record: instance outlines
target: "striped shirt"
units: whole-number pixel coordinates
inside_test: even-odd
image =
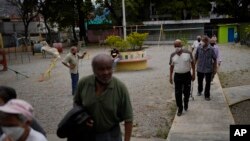
[[[206,48],[208,49],[205,49],[201,46],[198,47],[195,55],[195,59],[198,61],[197,64],[197,72],[205,73],[209,73],[213,72],[213,62],[216,61],[216,57],[217,58],[215,53],[213,49],[212,49],[210,45]]]

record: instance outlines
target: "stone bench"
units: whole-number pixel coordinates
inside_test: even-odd
[[[121,60],[117,63],[116,70],[119,71],[128,71],[143,70],[147,68],[147,63],[148,57],[144,57],[146,58],[134,59],[127,59]]]

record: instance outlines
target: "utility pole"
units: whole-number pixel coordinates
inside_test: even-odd
[[[123,20],[123,30],[124,40],[126,40],[126,35],[127,37],[126,32],[126,20],[125,7],[125,0],[122,0],[122,6]]]

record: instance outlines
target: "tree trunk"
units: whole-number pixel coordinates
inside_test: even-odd
[[[82,41],[84,37],[85,44],[86,43],[88,43],[88,39],[86,33],[85,22],[84,13],[82,9],[81,8],[82,4],[83,6],[83,1],[81,0],[77,0],[77,7],[79,19],[79,27],[80,31],[79,36],[80,41]]]
[[[47,39],[46,39],[49,44],[52,44],[51,35],[51,30],[48,25],[47,22],[47,18],[44,17],[44,20],[45,26],[48,32],[47,37]]]

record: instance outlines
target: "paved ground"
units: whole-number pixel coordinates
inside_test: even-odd
[[[197,96],[197,81],[195,81],[194,86],[194,91],[193,95],[195,100],[190,100],[189,107],[188,111],[181,116],[180,117],[176,116],[174,120],[170,131],[168,136],[167,141],[213,141],[217,140],[222,141],[229,141],[229,125],[234,124],[234,120],[232,116],[223,93],[217,74],[211,87],[211,101],[205,101],[204,96]]]
[[[171,122],[173,117],[170,113],[175,106],[172,97],[172,87],[168,81],[168,70],[169,72],[168,63],[170,53],[174,50],[172,46],[152,46],[146,49],[147,53],[151,58],[148,62],[148,70],[128,72],[115,72],[113,76],[117,77],[125,83],[129,90],[134,111],[134,123],[133,136],[140,138],[148,138],[163,137],[167,135],[166,125],[171,126]],[[12,71],[10,70],[6,72],[0,72],[0,85],[6,85],[14,87],[16,90],[19,98],[24,99],[31,103],[35,109],[35,116],[37,119],[45,129],[48,134],[55,134],[57,127],[57,125],[64,115],[72,106],[72,101],[70,80],[70,76],[67,68],[63,66],[59,61],[51,73],[51,78],[45,81],[41,82],[38,81],[41,76],[41,74],[45,72],[49,66],[51,57],[45,58],[47,59],[42,58],[41,54],[37,54],[34,56],[30,56],[30,63],[28,60],[27,54],[23,54],[23,64],[21,61],[21,55],[18,53],[16,58],[14,54],[10,55],[9,68],[16,70],[30,77],[26,78],[21,75],[17,75]],[[85,49],[90,53],[90,58],[80,61],[80,77],[92,74],[91,63],[91,58],[99,53],[109,53],[109,49],[99,48],[91,48]],[[64,57],[66,53],[64,49],[64,53],[60,56]]]
[[[168,82],[168,65],[169,55],[174,49],[170,46],[159,47],[155,46],[147,49],[148,53],[151,57],[148,63],[149,69],[144,71],[126,72],[118,72],[113,75],[125,82],[131,93],[131,98],[134,109],[136,126],[133,131],[134,141],[154,141],[163,140],[155,137],[158,136],[159,132],[166,127],[166,123],[170,124],[171,117],[169,113],[173,106],[172,87]],[[40,76],[49,66],[51,58],[43,59],[38,53],[35,57],[31,57],[31,61],[28,63],[28,58],[23,55],[23,64],[20,60],[20,54],[16,58],[12,54],[9,67],[22,73],[29,76],[28,79],[20,75],[16,75],[14,71],[0,72],[0,85],[6,85],[14,87],[17,91],[18,97],[29,101],[35,108],[35,116],[49,134],[49,140],[56,141],[55,134],[56,127],[59,121],[62,117],[72,106],[72,96],[70,96],[70,80],[68,71],[65,67],[58,63],[53,71],[50,79],[43,82],[38,82]],[[169,141],[196,140],[228,140],[229,126],[233,121],[219,82],[217,77],[215,83],[211,88],[212,100],[208,102],[203,99],[205,98],[196,96],[196,89],[194,89],[194,101],[190,101],[190,106],[189,111],[185,113],[180,117],[175,117],[168,139]],[[221,72],[232,71],[236,69],[249,69],[249,50],[239,50],[235,48],[229,48],[226,46],[222,46],[223,58],[223,64],[221,67]],[[90,60],[83,60],[80,64],[80,77],[85,76],[92,73],[90,65],[91,61],[91,57],[98,53],[104,52],[108,53],[107,49],[94,48],[88,50],[90,54]],[[141,139],[143,138],[150,138],[148,139]]]
[[[250,89],[250,85],[245,85],[243,86],[239,86],[235,87],[225,88],[223,90],[227,99],[229,106],[236,104],[245,100],[246,100],[250,99],[250,93],[249,95]]]

